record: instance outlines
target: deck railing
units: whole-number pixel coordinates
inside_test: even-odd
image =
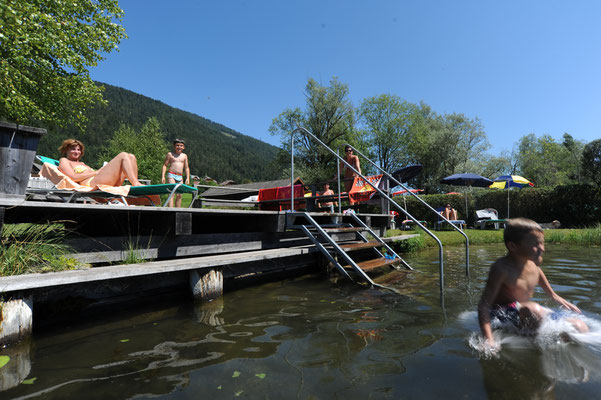
[[[439,255],[440,291],[444,293],[444,269],[443,246],[438,237],[407,211],[397,203],[385,192],[371,183],[368,179],[352,166],[346,160],[324,143],[312,133],[305,128],[299,126],[290,132],[291,164],[291,187],[293,187],[294,179],[294,133],[299,132],[311,138],[336,157],[338,172],[337,176],[338,182],[338,193],[340,193],[340,162],[344,163],[347,167],[368,184],[384,199],[390,204],[401,212],[427,234],[437,243],[439,250]],[[351,146],[351,148],[378,169],[392,181],[406,190],[426,206],[427,208],[435,213],[463,235],[466,241],[466,274],[469,274],[469,239],[465,233],[451,223],[448,219],[441,215],[433,208],[415,194],[410,191],[407,187],[377,165],[367,157]],[[291,210],[294,211],[294,197],[292,194],[291,199]],[[339,211],[341,206],[339,200]]]

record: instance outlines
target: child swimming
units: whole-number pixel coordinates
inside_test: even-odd
[[[540,266],[542,262],[542,256],[545,250],[543,230],[536,222],[522,217],[508,220],[504,234],[504,240],[508,251],[507,255],[499,259],[491,266],[485,288],[478,306],[478,318],[481,331],[490,347],[497,347],[492,333],[491,318],[496,318],[504,322],[508,322],[520,329],[536,332],[542,320],[553,316],[553,311],[531,300],[535,288],[538,284],[553,300],[570,311],[581,313],[579,308],[555,293]],[[589,328],[580,318],[566,318],[579,333],[588,332]]]

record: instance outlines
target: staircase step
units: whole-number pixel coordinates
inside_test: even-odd
[[[358,242],[346,244],[340,244],[339,247],[343,249],[343,250],[347,252],[351,251],[379,247],[383,245],[380,242],[376,241],[370,241],[368,242]]]
[[[328,233],[339,233],[358,232],[365,231],[368,229],[361,227],[339,227],[337,228],[329,228],[323,229]]]
[[[367,271],[371,270],[385,266],[390,266],[401,261],[399,259],[393,260],[385,258],[379,258],[366,261],[356,263],[363,271]],[[350,265],[346,265],[342,267],[348,270],[354,269]]]

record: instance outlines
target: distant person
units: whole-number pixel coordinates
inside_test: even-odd
[[[323,191],[318,195],[325,196],[330,196],[335,194],[333,190],[331,188],[330,190],[330,185],[327,181],[323,186]],[[322,203],[318,203],[319,207],[329,207],[331,213],[334,213],[334,206],[338,206],[338,202],[334,202],[330,201],[326,201]]]
[[[93,169],[81,161],[85,151],[85,147],[83,143],[75,139],[68,139],[63,141],[58,150],[64,156],[60,158],[58,169],[64,174],[80,185],[85,186],[93,187],[97,185],[122,186],[126,177],[133,186],[142,186],[138,179],[138,169],[136,157],[132,154],[124,152],[120,153],[98,170]]]
[[[444,208],[440,213],[442,216],[449,220],[454,221],[458,220],[457,212],[451,205],[447,203]]]
[[[190,180],[190,172],[188,164],[188,156],[182,152],[185,148],[185,142],[181,139],[175,139],[173,143],[173,151],[167,153],[162,169],[162,183],[168,182],[169,183],[182,183],[184,171],[186,175],[184,184],[188,185]],[[178,193],[175,197],[175,207],[181,207],[182,195]],[[168,206],[173,208],[174,204],[173,198],[170,198]]]
[[[353,185],[354,178],[359,175],[352,170],[344,163],[340,161],[340,168],[344,173],[344,183],[347,194],[351,189]],[[344,160],[360,173],[362,173],[358,156],[353,154],[353,150],[351,146],[347,145],[345,148],[345,155]]]
[[[520,329],[524,328],[530,331],[536,331],[544,318],[557,316],[552,310],[541,306],[537,303],[530,300],[536,286],[540,285],[547,295],[562,306],[569,310],[580,313],[579,308],[561,297],[554,292],[544,273],[540,267],[545,249],[543,231],[537,223],[531,220],[523,218],[516,218],[508,220],[504,233],[504,239],[508,254],[498,260],[491,266],[486,284],[478,306],[478,318],[482,333],[491,347],[495,347],[491,326],[491,318],[497,318],[502,322],[508,322]],[[568,318],[568,320],[578,332],[588,332],[589,328],[582,320],[575,318]]]

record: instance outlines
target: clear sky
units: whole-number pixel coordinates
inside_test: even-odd
[[[286,108],[305,107],[304,88],[310,77],[326,85],[334,75],[348,85],[352,102],[357,105],[365,98],[385,93],[397,95],[410,102],[424,101],[439,113],[462,113],[471,118],[480,117],[492,147],[489,152],[495,155],[512,148],[519,138],[529,133],[550,135],[560,142],[564,131],[585,142],[601,138],[601,3],[597,0],[468,0],[218,0],[120,0],[120,6],[125,12],[123,24],[129,37],[91,73],[93,79],[128,89],[225,125],[244,134],[278,145],[280,139],[270,135],[268,129],[273,119]]]

